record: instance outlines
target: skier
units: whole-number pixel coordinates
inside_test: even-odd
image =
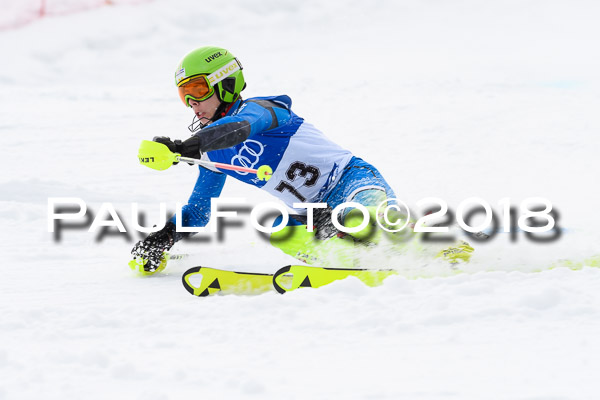
[[[306,227],[306,209],[296,209],[297,214],[290,218],[286,228],[271,236],[271,243],[296,258],[311,263],[330,263],[332,252],[338,255],[333,263],[341,267],[351,265],[351,250],[358,242],[368,245],[379,242],[379,236],[373,234],[373,225],[351,235],[343,235],[331,225],[331,210],[341,203],[356,202],[367,207],[371,214],[382,201],[395,198],[394,192],[376,168],[328,139],[318,129],[291,111],[291,99],[285,95],[242,99],[240,94],[246,86],[240,61],[226,49],[208,46],[196,49],[184,56],[176,70],[175,81],[182,102],[194,111],[194,118],[189,128],[193,135],[185,141],[172,140],[168,137],[154,137],[154,141],[164,144],[173,152],[183,156],[253,168],[266,164],[273,169],[272,177],[266,182],[248,173],[210,168],[200,166],[198,178],[187,205],[182,207],[182,226],[203,227],[209,222],[211,198],[220,197],[227,175],[267,191],[293,209],[293,203],[326,203],[328,208],[315,210],[314,231]],[[148,273],[162,270],[167,263],[163,254],[189,233],[176,232],[175,215],[163,227],[135,245],[131,253]],[[339,215],[340,222],[347,227],[356,227],[363,221],[363,214],[356,208],[347,207]],[[473,249],[464,242],[441,254],[450,261],[468,260]]]

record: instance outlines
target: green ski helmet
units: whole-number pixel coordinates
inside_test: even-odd
[[[228,50],[218,47],[206,46],[194,50],[185,55],[178,65],[175,74],[175,82],[178,88],[180,97],[185,105],[189,107],[189,100],[204,101],[216,93],[222,103],[234,103],[239,97],[241,92],[246,86],[242,71],[242,64]]]

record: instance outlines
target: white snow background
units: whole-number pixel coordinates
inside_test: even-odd
[[[185,397],[235,399],[597,399],[600,392],[600,270],[591,267],[578,271],[546,268],[559,259],[581,260],[600,253],[599,217],[600,72],[600,6],[594,1],[302,1],[245,1],[211,2],[158,0],[147,4],[106,7],[71,15],[45,18],[18,29],[0,32],[1,233],[0,324],[0,399],[180,399]],[[195,257],[172,265],[161,277],[136,278],[127,266],[134,237],[108,236],[99,241],[84,229],[64,231],[59,242],[48,231],[48,197],[80,197],[95,214],[103,202],[112,202],[131,230],[131,202],[138,202],[152,223],[158,222],[158,203],[186,202],[198,170],[182,164],[160,173],[138,165],[138,142],[160,135],[186,139],[192,115],[179,101],[173,82],[174,68],[185,53],[204,44],[226,47],[242,61],[248,85],[244,97],[289,94],[295,112],[324,131],[326,135],[378,167],[403,201],[411,205],[430,195],[445,199],[453,209],[467,197],[480,196],[498,210],[497,201],[508,196],[516,206],[526,197],[545,196],[560,213],[561,239],[547,244],[533,243],[520,233],[513,243],[505,233],[477,246],[469,273],[454,276],[441,270],[422,271],[428,278],[403,275],[388,278],[383,286],[371,289],[351,278],[317,290],[305,289],[282,295],[192,297],[181,286],[181,273],[195,265],[273,272],[294,261],[263,242],[250,226],[226,228],[224,241],[178,244],[172,251],[193,253]],[[273,200],[267,194],[229,178],[222,196],[245,197],[250,205]],[[401,271],[413,267],[408,257],[394,266]]]

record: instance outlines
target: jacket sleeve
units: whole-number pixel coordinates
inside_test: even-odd
[[[211,199],[219,197],[225,183],[226,175],[222,173],[212,171],[200,166],[199,169],[199,175],[192,193],[189,198],[188,203],[182,207],[181,214],[182,217],[181,226],[186,227],[203,227],[207,225],[210,219],[211,211]],[[173,240],[178,241],[191,234],[188,232],[176,232]],[[176,214],[169,221],[176,225]]]
[[[280,125],[280,118],[290,115],[290,111],[284,108],[277,103],[266,100],[249,100],[242,104],[237,114],[233,116],[227,116],[218,120],[209,126],[196,133],[201,151],[206,152],[228,148],[236,145],[244,141],[253,134],[273,129]]]

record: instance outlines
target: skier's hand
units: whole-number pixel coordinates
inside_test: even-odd
[[[184,141],[178,140],[172,141],[169,137],[161,136],[154,137],[153,141],[164,144],[168,147],[171,152],[175,153],[179,153],[181,156],[186,157],[194,158],[198,159],[202,157],[202,152],[200,148],[200,141],[199,137],[194,135]]]
[[[153,139],[154,142],[157,142],[166,145],[171,152],[176,153],[181,153],[179,149],[181,145],[181,141],[179,140],[172,141],[169,137],[161,136],[155,136]],[[177,165],[179,163],[177,162],[173,162],[173,165]]]
[[[130,253],[134,256],[134,260],[140,258],[144,261],[144,270],[147,272],[154,272],[161,264],[163,257],[163,252],[167,251],[174,245],[174,238],[175,226],[172,222],[168,222],[161,230],[152,233],[145,239],[137,243]]]
[[[171,152],[175,153],[179,153],[178,147],[182,144],[180,140],[172,141],[169,137],[163,136],[155,136],[153,139],[154,142],[157,142],[163,144],[167,146]]]

